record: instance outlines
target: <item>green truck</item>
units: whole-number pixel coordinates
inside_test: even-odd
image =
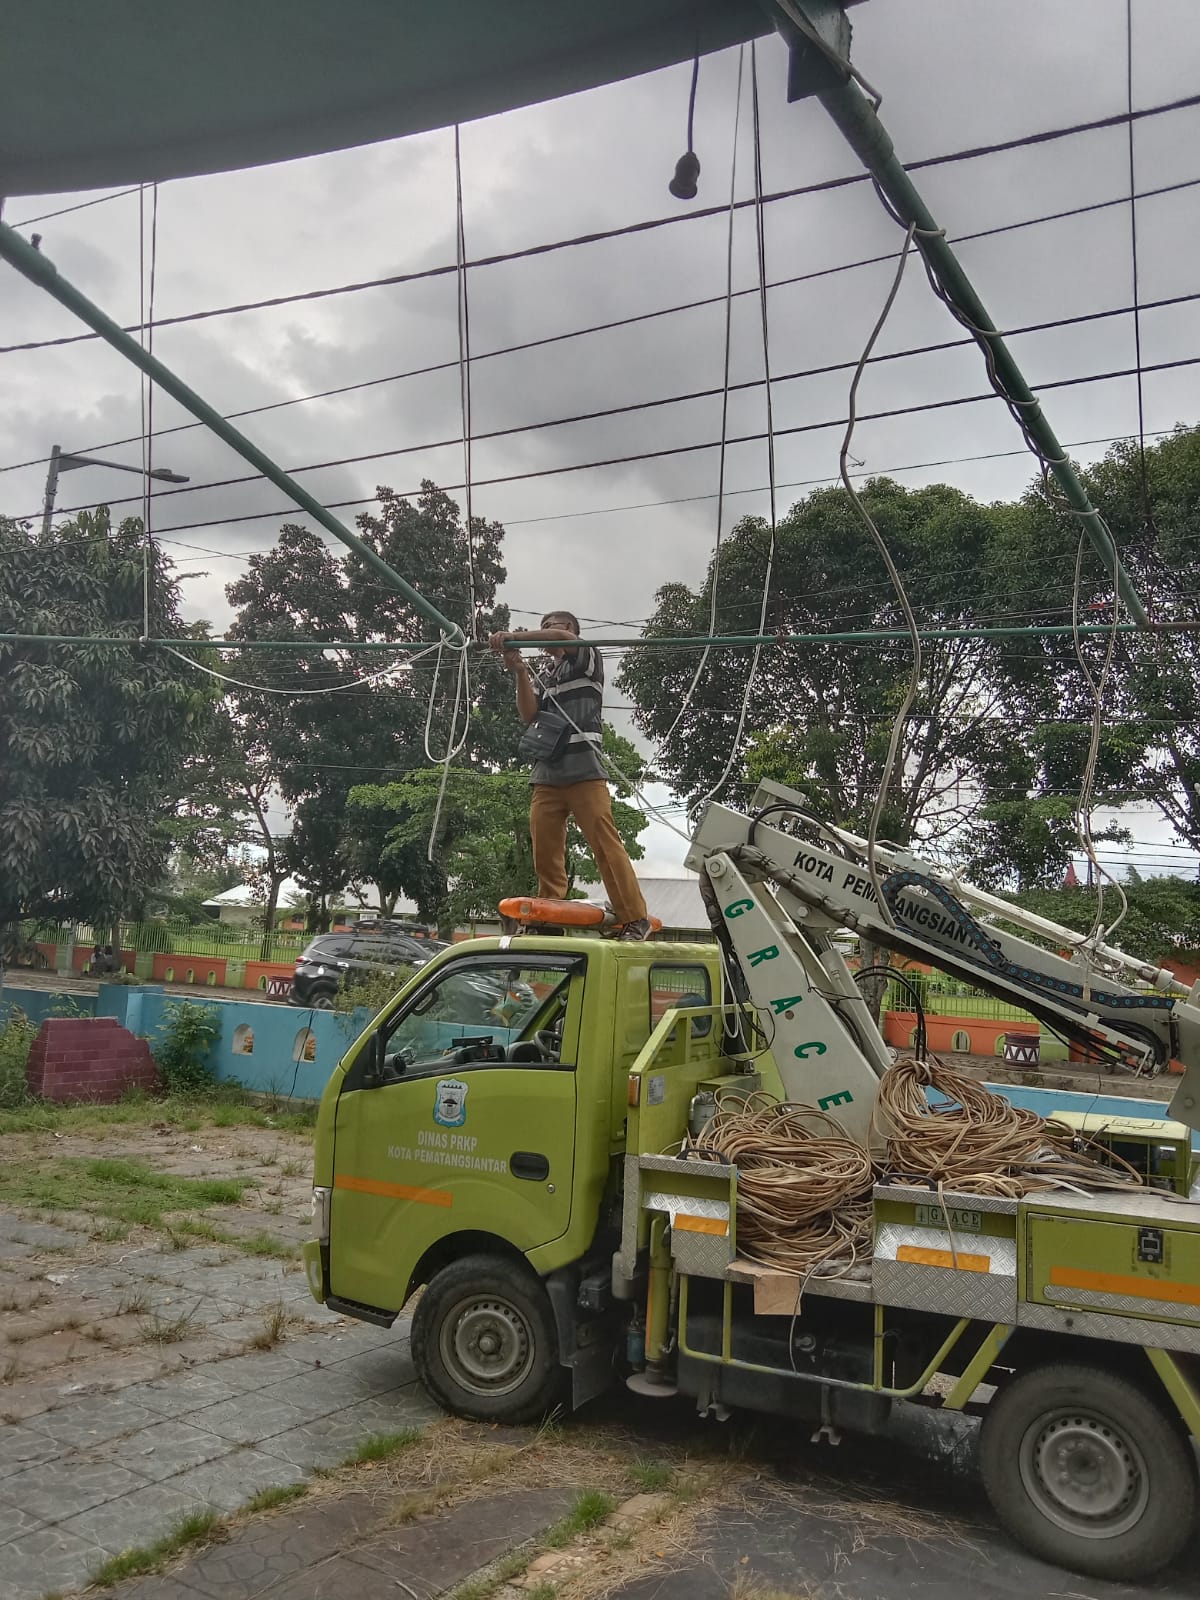
[[[1046,1558],[1103,1577],[1143,1576],[1174,1557],[1196,1526],[1200,1383],[1200,1221],[1190,1129],[1184,1122],[1075,1117],[1077,1129],[1142,1175],[1141,1187],[1090,1192],[1076,1186],[1012,1196],[936,1191],[884,1170],[872,1190],[871,1256],[848,1272],[799,1276],[738,1254],[738,1170],[696,1147],[712,1097],[741,1092],[830,1108],[867,1148],[870,1107],[892,1063],[833,935],[848,926],[975,981],[1132,1067],[1185,1062],[1174,1114],[1194,1123],[1197,996],[1117,951],[1077,959],[989,921],[994,902],[926,864],[881,848],[876,866],[893,914],[889,923],[867,893],[861,842],[780,814],[780,790],[767,789],[752,817],[710,806],[693,851],[717,934],[713,944],[627,943],[532,932],[457,944],[411,980],[352,1047],[333,1074],[320,1107],[314,1162],[316,1236],[304,1249],[313,1296],[340,1312],[388,1326],[413,1298],[412,1354],[422,1384],[449,1411],[479,1419],[527,1421],[562,1403],[580,1406],[621,1380],[649,1395],[685,1394],[717,1418],[736,1406],[793,1418],[816,1436],[881,1432],[898,1401],[980,1416],[983,1481],[997,1514],[1014,1535]]]

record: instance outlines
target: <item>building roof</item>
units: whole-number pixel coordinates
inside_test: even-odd
[[[683,878],[638,876],[638,881],[646,901],[649,914],[659,919],[665,929],[679,929],[705,931],[709,930],[709,922],[700,892],[698,879],[693,873]],[[577,886],[587,899],[603,903],[605,891],[602,884],[581,884]]]
[[[223,908],[261,908],[264,904],[261,888],[252,884],[242,884],[229,889],[203,902],[204,908],[219,911]],[[378,911],[382,909],[379,891],[372,883],[346,889],[335,900],[335,910]],[[284,910],[304,905],[305,893],[294,878],[287,878],[281,887],[279,899],[279,909]],[[415,915],[417,908],[413,902],[401,899],[397,903],[394,914],[402,916]]]

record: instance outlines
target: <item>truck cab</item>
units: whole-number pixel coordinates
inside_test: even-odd
[[[577,1405],[611,1383],[614,1316],[610,1290],[611,1262],[619,1243],[630,1072],[669,1012],[687,1009],[674,1053],[688,1062],[688,1098],[699,1075],[733,1069],[722,1051],[720,965],[717,947],[676,943],[628,944],[592,938],[529,936],[461,942],[416,975],[360,1036],[333,1073],[319,1108],[313,1197],[320,1233],[304,1250],[310,1286],[318,1301],[362,1319],[388,1326],[417,1290],[423,1287],[419,1368],[428,1388],[451,1410],[481,1418],[538,1416],[566,1388]]]

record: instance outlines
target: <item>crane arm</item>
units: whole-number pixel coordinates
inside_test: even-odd
[[[866,1143],[878,1081],[891,1058],[834,937],[842,928],[906,958],[927,963],[1030,1013],[1059,1036],[1086,1046],[1132,1073],[1155,1074],[1177,1059],[1185,1068],[1170,1114],[1190,1127],[1200,1128],[1200,984],[1188,989],[1172,973],[1005,902],[905,850],[879,844],[874,858],[884,906],[880,908],[868,868],[866,842],[811,815],[804,796],[780,784],[761,784],[750,817],[717,803],[707,806],[695,833],[687,864],[701,874],[711,918],[741,988],[757,1008],[787,1095],[835,1113],[852,1135]],[[1033,942],[1025,932],[1055,941],[1055,951]]]

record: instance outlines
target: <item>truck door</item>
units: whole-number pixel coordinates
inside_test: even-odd
[[[453,1233],[480,1232],[496,1235],[527,1252],[561,1237],[570,1224],[575,1140],[577,1063],[586,957],[490,952],[453,961],[432,974],[380,1028],[347,1075],[336,1114],[329,1284],[335,1297],[398,1311],[415,1267],[430,1246]]]

